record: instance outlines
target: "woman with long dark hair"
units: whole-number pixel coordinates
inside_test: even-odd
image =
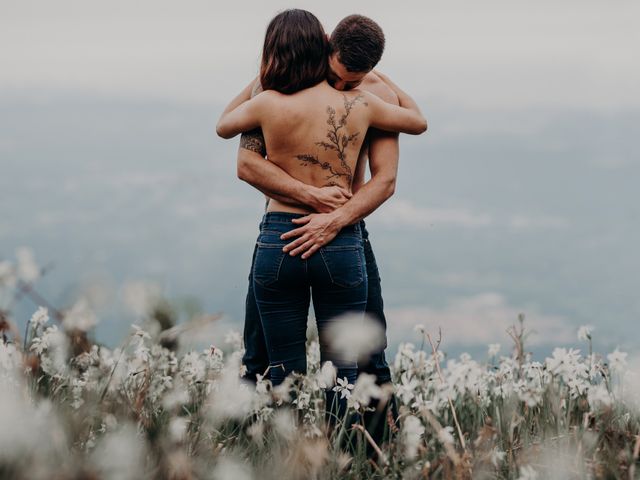
[[[269,159],[301,182],[318,187],[336,185],[350,191],[357,159],[368,127],[419,135],[426,130],[426,122],[416,105],[404,92],[397,90],[401,106],[394,106],[384,102],[374,95],[357,89],[343,92],[334,89],[327,82],[328,41],[321,24],[312,13],[294,8],[278,14],[269,24],[265,37],[259,79],[263,91],[246,102],[237,100],[246,98],[246,91],[229,105],[219,120],[216,133],[225,138],[230,138],[242,132],[262,128]],[[338,377],[355,384],[357,372],[357,358],[334,350],[327,337],[327,330],[334,321],[356,322],[364,314],[367,298],[367,285],[362,236],[358,223],[343,228],[333,240],[307,259],[285,254],[281,235],[297,227],[291,220],[312,213],[305,207],[271,199],[260,226],[253,276],[253,287],[264,331],[271,369],[272,384],[279,385],[290,372],[306,373],[306,330],[309,305],[313,301],[321,348],[321,360],[334,362]],[[327,390],[327,405],[333,404],[333,391]]]

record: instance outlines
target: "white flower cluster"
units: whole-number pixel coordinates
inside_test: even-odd
[[[231,333],[219,343],[228,346],[226,352],[213,345],[202,351],[175,352],[160,346],[154,334],[135,324],[126,344],[113,350],[93,344],[74,357],[70,332],[51,324],[47,309],[39,308],[30,320],[31,335],[25,353],[13,343],[0,343],[0,406],[15,401],[26,406],[13,409],[12,428],[0,429],[0,446],[9,444],[21,421],[36,431],[47,428],[65,440],[55,416],[42,420],[55,403],[86,417],[81,437],[73,443],[91,455],[94,469],[107,475],[119,475],[97,452],[111,452],[137,472],[147,448],[139,431],[157,422],[171,448],[202,440],[211,442],[209,450],[222,453],[238,434],[237,425],[250,419],[247,435],[252,443],[262,449],[267,436],[280,442],[299,443],[312,451],[324,442],[324,390],[331,389],[347,402],[352,412],[366,413],[375,399],[387,399],[388,391],[376,384],[374,375],[361,374],[354,385],[336,375],[336,370],[330,362],[321,363],[318,342],[310,341],[307,351],[308,375],[293,375],[277,388],[260,375],[255,386],[243,381],[242,340],[238,333]],[[445,361],[444,353],[425,351],[408,342],[400,345],[393,363],[394,391],[401,411],[400,422],[395,427],[402,463],[427,468],[429,463],[419,459],[424,452],[443,451],[457,462],[464,435],[475,422],[473,412],[494,412],[498,405],[510,405],[509,416],[517,406],[519,412],[536,412],[546,403],[555,401],[560,416],[569,418],[570,408],[581,408],[581,415],[596,415],[623,401],[615,385],[627,376],[627,354],[616,349],[604,358],[595,354],[584,356],[576,349],[557,348],[541,363],[528,356],[498,356],[500,345],[489,345],[489,362],[481,363],[466,354]],[[483,453],[488,465],[498,468],[505,462],[505,448],[491,443]],[[28,436],[8,449],[14,457],[34,454],[28,442],[40,443]],[[516,473],[522,478],[536,478],[536,471],[523,464]],[[82,330],[88,315],[78,306],[78,320],[72,328]],[[230,463],[217,462],[218,471],[231,470]],[[35,394],[36,390],[45,393],[45,401]],[[460,430],[456,422],[470,422]],[[138,419],[137,427],[130,423],[130,418]],[[580,335],[590,339],[591,330]]]

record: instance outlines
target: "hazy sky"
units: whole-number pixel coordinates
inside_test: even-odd
[[[394,2],[366,1],[264,2],[254,1],[232,2],[144,0],[75,1],[59,0],[54,2],[23,0],[10,2],[2,0],[0,88],[69,88],[112,94],[207,103],[224,101],[255,74],[265,27],[277,10],[294,6],[308,9],[318,16],[329,32],[346,13],[365,13],[381,23],[389,43],[380,67],[424,100],[482,108],[587,106],[616,108],[640,105],[640,64],[636,61],[640,39],[640,5],[637,1],[547,0],[533,2],[511,1],[410,1]]]
[[[13,258],[16,246],[31,245],[39,261],[58,265],[41,288],[58,305],[69,301],[88,277],[107,279],[113,298],[122,300],[122,283],[150,279],[161,284],[169,296],[195,295],[208,311],[225,311],[231,323],[242,320],[247,271],[263,203],[259,194],[235,178],[236,143],[215,138],[214,123],[225,103],[255,75],[266,23],[280,9],[293,6],[312,10],[329,30],[349,13],[365,13],[379,22],[387,34],[387,49],[379,67],[417,98],[429,121],[429,131],[422,137],[401,136],[401,160],[396,195],[368,220],[381,271],[392,344],[411,336],[414,323],[425,323],[432,331],[441,325],[450,345],[484,349],[487,342],[507,340],[504,330],[524,311],[539,334],[531,341],[538,346],[572,342],[578,325],[592,323],[606,348],[635,346],[628,332],[640,317],[637,245],[640,241],[640,199],[636,190],[640,169],[640,54],[640,3],[635,1],[514,1],[314,2],[94,1],[0,1],[0,258]],[[118,312],[104,312],[97,334],[109,342],[120,339],[132,321]],[[23,321],[33,307],[23,303],[20,312]]]

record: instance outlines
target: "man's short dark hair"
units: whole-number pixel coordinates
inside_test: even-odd
[[[339,60],[349,72],[367,72],[372,70],[380,60],[385,46],[385,39],[383,31],[377,23],[365,16],[355,14],[346,17],[336,26],[331,35],[330,40],[331,52],[337,54]]]

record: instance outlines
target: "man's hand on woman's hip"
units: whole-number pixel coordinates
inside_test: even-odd
[[[281,235],[281,239],[286,240],[297,237],[294,241],[283,247],[283,251],[293,256],[302,254],[302,259],[308,258],[315,253],[318,249],[332,241],[344,226],[340,220],[340,217],[334,213],[319,213],[293,219],[292,222],[303,226]]]

